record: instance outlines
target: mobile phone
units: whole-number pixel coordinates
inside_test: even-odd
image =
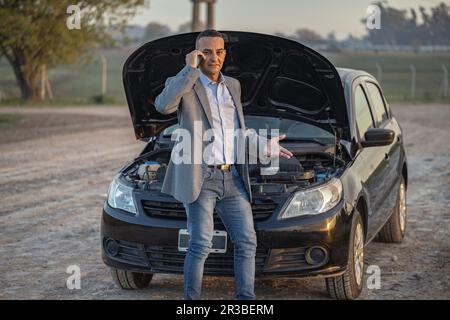
[[[198,54],[197,59],[198,63],[197,64],[197,69],[199,67],[202,61],[203,57],[202,55]]]

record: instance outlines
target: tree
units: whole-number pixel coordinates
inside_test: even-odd
[[[294,36],[299,42],[307,44],[319,44],[324,42],[324,40],[319,34],[312,30],[305,28],[301,28],[303,29],[299,29],[296,31]]]
[[[193,22],[190,21],[180,24],[176,32],[177,33],[179,34],[192,32],[192,23]],[[206,29],[206,24],[202,21],[200,21],[200,29],[202,30]]]
[[[421,25],[422,32],[433,45],[448,45],[450,42],[450,6],[444,3],[441,3],[435,7],[431,7],[431,14],[429,15],[426,13],[425,8],[421,7],[419,8],[424,22],[422,26]]]
[[[172,33],[171,28],[166,25],[161,24],[156,22],[152,22],[148,24],[147,23],[146,30],[144,38],[145,36],[145,41],[152,41],[152,40],[171,35]]]
[[[385,1],[373,3],[378,6],[380,10],[381,22],[381,29],[375,29],[369,30],[368,39],[373,44],[378,44],[395,45],[404,44],[408,40],[403,36],[405,31],[415,32],[416,30],[411,24],[407,15],[408,11],[394,8],[387,5]],[[366,20],[363,18],[362,23],[366,24]]]
[[[3,54],[12,66],[23,100],[36,99],[38,95],[37,75],[41,66],[46,65],[47,69],[59,63],[71,63],[88,54],[89,50],[97,45],[107,43],[111,40],[106,31],[107,27],[111,25],[123,26],[128,18],[134,15],[139,7],[146,4],[147,0],[57,0],[0,0],[0,58]],[[80,29],[69,29],[66,23],[71,14],[66,12],[71,4],[76,4],[80,10]]]
[[[423,6],[419,6],[419,10],[422,23],[418,24],[418,15],[415,9],[405,10],[401,10],[389,7],[386,1],[380,1],[373,3],[380,8],[381,22],[381,29],[368,30],[368,39],[372,44],[393,45],[412,45],[416,46],[423,45],[448,45],[450,38],[450,7],[444,3],[440,3],[435,7],[430,8],[431,13],[427,13],[427,10]],[[366,19],[362,19],[362,23],[366,24]]]

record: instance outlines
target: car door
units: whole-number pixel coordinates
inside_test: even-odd
[[[380,206],[382,202],[383,191],[386,187],[382,185],[385,183],[384,176],[386,172],[386,163],[383,151],[378,147],[367,147],[359,150],[356,156],[355,163],[355,168],[359,173],[362,184],[367,197],[368,213],[369,214],[367,239],[370,239],[375,233],[383,222],[385,212],[382,212]],[[352,87],[353,99],[353,108],[355,117],[356,135],[359,142],[363,141],[365,132],[369,129],[376,127],[376,119],[373,111],[370,105],[367,93],[363,81],[360,77],[360,81],[355,81]]]
[[[373,112],[376,127],[393,130],[395,134],[394,140],[392,144],[386,146],[374,147],[380,153],[379,157],[383,157],[382,164],[381,176],[378,182],[377,191],[377,199],[376,204],[381,224],[385,222],[389,217],[396,202],[401,172],[401,163],[400,134],[397,124],[390,114],[380,88],[376,82],[371,79],[366,79],[364,84],[371,108]]]

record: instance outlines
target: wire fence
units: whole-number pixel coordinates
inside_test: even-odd
[[[449,72],[450,68],[450,55],[402,54],[395,53],[383,54],[347,53],[325,55],[338,67],[346,67],[366,71],[376,77],[381,84],[384,93],[389,101],[450,102]],[[86,64],[62,65],[47,70],[47,75],[41,79],[48,88],[54,99],[59,100],[78,101],[82,103],[114,103],[125,104],[126,100],[124,94],[122,78],[122,67],[126,59],[134,48],[104,50],[95,55],[91,62]],[[7,63],[5,59],[0,59],[0,100],[6,101],[20,97],[20,92],[17,86],[12,69]],[[48,93],[44,99],[49,98]]]
[[[395,101],[400,101],[405,100],[412,101],[416,100],[421,101],[450,101],[450,92],[448,71],[450,67],[444,65],[440,68],[428,68],[411,64],[406,67],[384,68],[377,63],[374,68],[369,68],[365,70],[374,75],[381,84],[384,93],[388,99]]]

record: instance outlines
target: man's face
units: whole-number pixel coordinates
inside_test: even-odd
[[[224,40],[220,37],[203,37],[198,40],[196,45],[196,49],[204,53],[206,60],[203,60],[200,66],[202,72],[207,75],[214,75],[219,73],[223,65],[225,58],[226,52],[224,46]]]

